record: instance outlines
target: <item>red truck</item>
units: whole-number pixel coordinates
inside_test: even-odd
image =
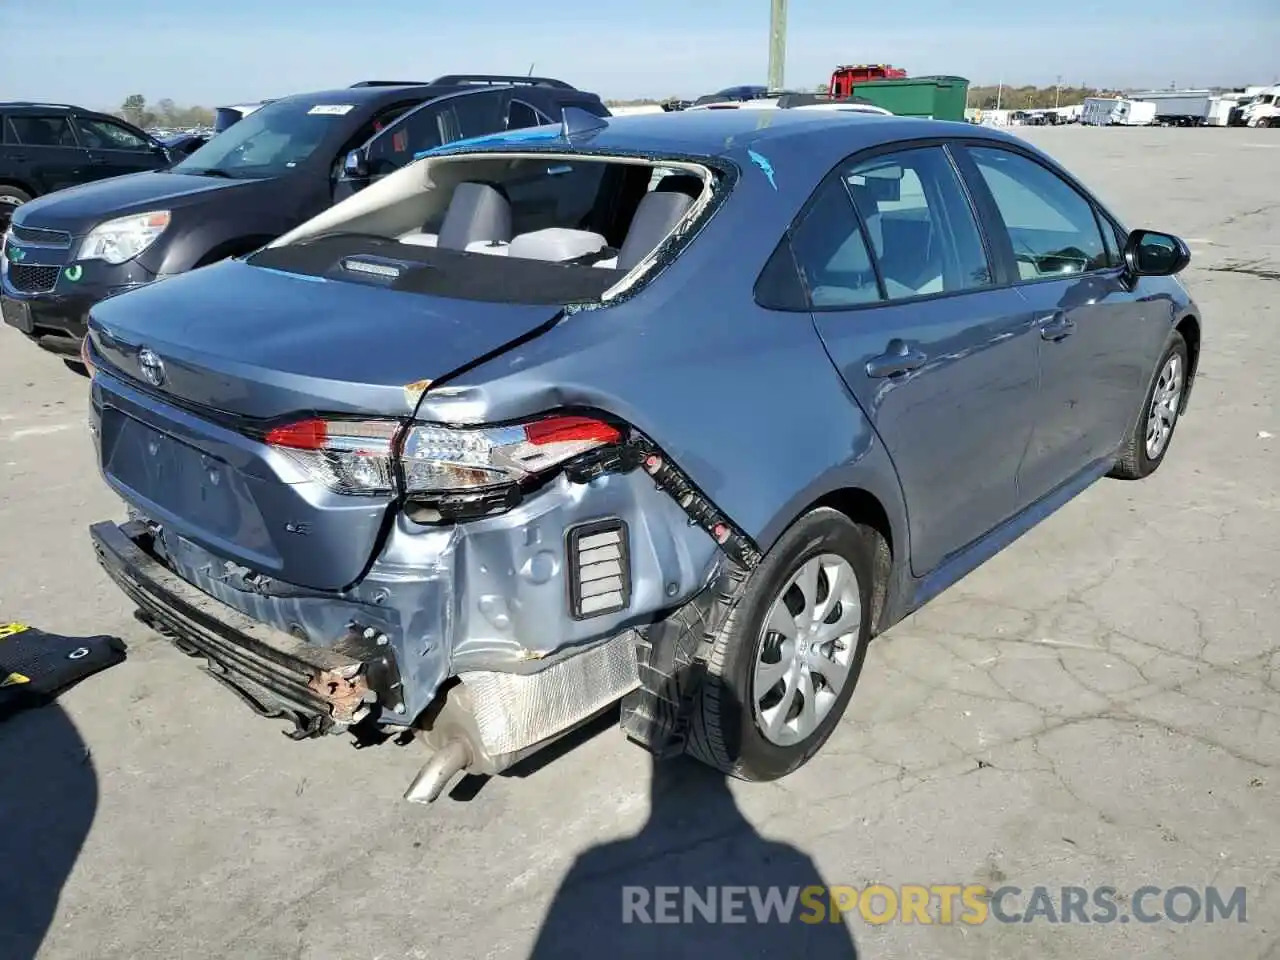
[[[852,89],[855,84],[873,80],[902,79],[907,77],[907,70],[885,64],[839,65],[832,73],[829,93],[832,98],[847,98],[852,96]]]

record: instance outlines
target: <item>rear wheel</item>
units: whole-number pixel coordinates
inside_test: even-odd
[[[840,720],[856,686],[869,640],[875,534],[833,509],[819,508],[803,516],[782,536],[747,581],[733,611],[714,636],[686,750],[698,759],[742,780],[775,780],[797,769],[818,752]]]
[[[1122,479],[1143,479],[1158,469],[1169,447],[1181,412],[1189,368],[1187,346],[1181,334],[1175,330],[1161,359],[1158,371],[1145,399],[1141,412],[1117,463],[1110,475]]]
[[[18,206],[29,201],[32,197],[24,191],[15,187],[0,184],[0,232],[8,228],[13,210]]]

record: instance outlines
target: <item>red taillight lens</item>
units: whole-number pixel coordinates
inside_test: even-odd
[[[586,442],[601,444],[615,443],[621,440],[621,434],[616,428],[606,423],[591,418],[575,416],[549,418],[527,424],[524,428],[527,440],[531,444],[538,446],[557,443]]]
[[[325,420],[318,419],[310,419],[273,428],[268,432],[265,439],[267,444],[272,446],[297,450],[315,451],[324,448],[328,435],[328,426]]]
[[[387,494],[395,492],[397,486],[392,452],[394,439],[401,425],[394,421],[352,421],[312,418],[271,428],[264,437],[266,444],[276,449],[291,463],[304,471],[306,478],[316,480],[335,492],[350,494]]]

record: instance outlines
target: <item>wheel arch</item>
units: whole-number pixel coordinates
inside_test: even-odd
[[[0,177],[0,187],[8,187],[20,190],[33,199],[39,196],[39,191],[30,184],[26,183],[19,179],[9,176],[4,177]]]
[[[1186,313],[1177,323],[1175,328],[1182,336],[1187,347],[1188,355],[1188,373],[1186,386],[1184,390],[1180,412],[1185,412],[1198,370],[1198,366],[1201,350],[1201,326],[1198,317],[1191,313]]]
[[[869,529],[876,540],[874,551],[874,581],[872,585],[872,634],[881,633],[899,619],[909,592],[909,532],[905,507],[896,475],[892,475],[892,484],[875,482],[877,478],[860,471],[861,476],[845,476],[842,472],[783,511],[769,527],[769,536],[760,543],[761,550],[768,550],[789,527],[812,510],[825,507],[836,510],[852,521]]]

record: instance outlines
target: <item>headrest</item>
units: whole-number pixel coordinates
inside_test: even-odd
[[[653,250],[685,215],[693,205],[694,199],[686,194],[677,192],[662,192],[656,189],[642,199],[633,218],[617,259],[617,269],[626,271],[631,269]]]
[[[469,244],[480,242],[509,242],[512,238],[512,218],[510,205],[502,190],[495,185],[477,182],[463,182],[456,185],[439,232],[437,247],[464,251]]]

